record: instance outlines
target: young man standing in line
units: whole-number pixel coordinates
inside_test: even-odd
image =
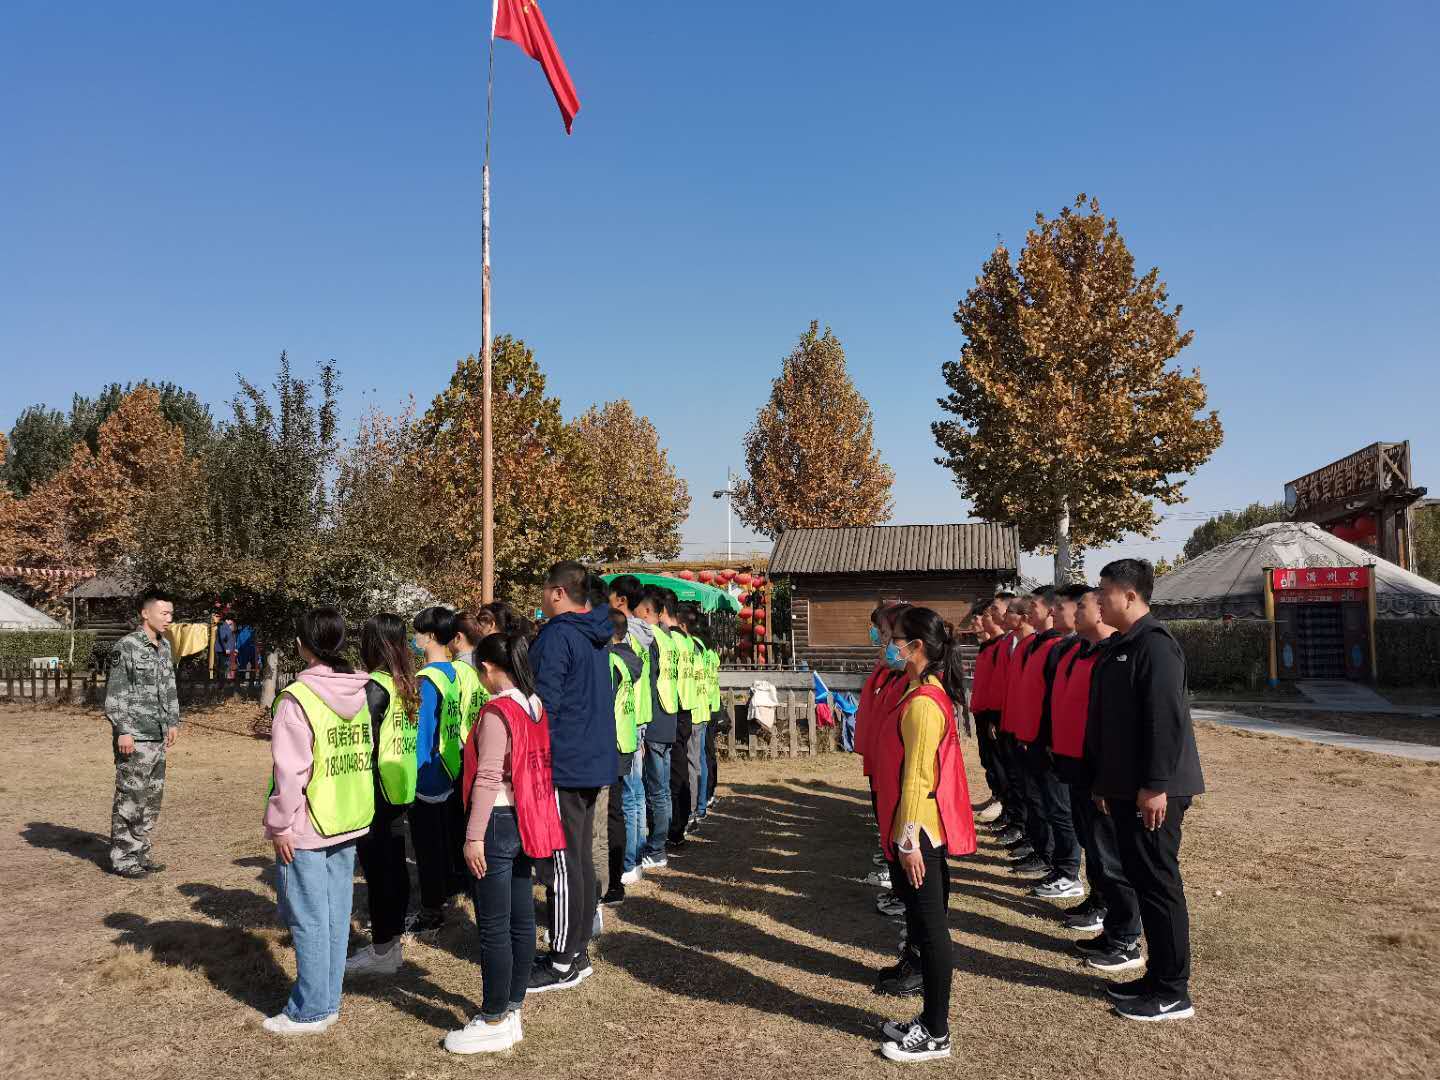
[[[1100,572],[1101,616],[1117,631],[1093,674],[1092,723],[1086,727],[1086,758],[1094,770],[1093,790],[1099,809],[1114,820],[1122,868],[1137,897],[1149,953],[1146,976],[1106,989],[1120,1015],[1133,1020],[1156,1021],[1187,1018],[1195,1014],[1188,987],[1191,967],[1188,912],[1179,863],[1183,819],[1193,797],[1205,791],[1189,708],[1185,658],[1181,647],[1148,607],[1154,584],[1153,566],[1144,560],[1124,559],[1110,563]]]
[[[652,634],[650,657],[653,689],[651,715],[644,739],[643,781],[649,820],[648,836],[642,847],[642,870],[660,869],[667,865],[666,842],[673,816],[670,781],[672,751],[677,738],[678,690],[678,651],[672,637],[675,610],[674,593],[656,586],[646,586],[635,612]]]
[[[640,736],[637,720],[637,699],[642,690],[648,694],[648,687],[640,686],[644,665],[630,643],[627,616],[619,608],[611,607],[612,641],[608,648],[612,687],[614,691],[614,713],[619,770],[608,792],[607,821],[608,886],[598,902],[607,906],[624,902],[626,885],[639,881],[640,821],[643,817],[643,794],[637,805],[629,785],[632,766],[638,752]]]
[[[600,790],[615,782],[619,767],[614,722],[614,700],[607,647],[613,634],[609,606],[591,609],[589,573],[582,564],[566,560],[551,567],[542,592],[542,610],[546,619],[529,651],[538,693],[549,719],[553,778],[566,846],[553,854],[553,882],[549,891],[551,955],[537,959],[530,979],[531,994],[575,986],[594,973],[587,954],[598,902],[593,846],[596,806]]]
[[[117,644],[108,674],[104,712],[112,727],[116,774],[112,818],[110,872],[135,880],[165,869],[150,859],[151,836],[161,808],[166,772],[166,753],[178,737],[180,718],[172,654],[164,635],[173,620],[173,601],[159,589],[148,589],[140,599],[140,627]]]

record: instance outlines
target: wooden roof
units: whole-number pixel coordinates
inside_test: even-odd
[[[770,559],[770,574],[923,573],[990,570],[1013,574],[1019,569],[1018,532],[1013,528],[987,523],[965,524],[882,526],[785,530],[778,539]]]

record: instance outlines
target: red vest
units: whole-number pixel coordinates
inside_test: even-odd
[[[1062,638],[1057,636],[1036,644],[1031,638],[1020,645],[1012,662],[1010,674],[1011,679],[1001,727],[1021,741],[1033,743],[1039,735],[1045,691],[1044,673],[1046,657]]]
[[[1006,702],[1013,654],[1018,648],[1012,649],[1016,640],[1014,631],[1007,633],[1000,638],[994,650],[996,654],[988,694],[988,710],[1003,712]]]
[[[996,707],[993,703],[997,664],[1005,643],[996,639],[983,645],[977,657],[972,679],[970,708],[972,712],[993,711]]]
[[[1082,758],[1088,714],[1092,671],[1101,655],[1098,649],[1091,655],[1082,657],[1078,655],[1062,662],[1056,672],[1051,697],[1052,749],[1055,754],[1076,759]]]
[[[882,665],[871,676],[875,681],[873,694],[869,708],[866,712],[865,741],[861,749],[864,767],[864,775],[873,777],[875,756],[879,742],[893,743],[899,741],[899,706],[908,686],[904,672],[895,672]]]
[[[871,774],[877,805],[882,846],[888,859],[896,858],[892,837],[895,815],[899,804],[904,762],[904,748],[898,720],[904,704],[916,695],[928,697],[939,705],[945,717],[946,728],[937,752],[935,797],[949,855],[967,855],[976,851],[976,836],[963,754],[957,733],[954,704],[941,687],[925,684],[904,695],[895,711],[894,724],[887,724],[886,737],[875,739]],[[893,726],[893,738],[888,731]]]
[[[532,719],[527,710],[512,698],[499,696],[487,701],[464,746],[462,800],[468,810],[478,764],[478,734],[485,715],[494,714],[505,724],[510,737],[509,759],[516,814],[523,851],[533,858],[545,858],[564,848],[565,844],[552,777],[549,720],[543,709],[538,720]]]

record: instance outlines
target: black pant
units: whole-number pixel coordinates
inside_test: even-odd
[[[613,889],[622,888],[621,877],[624,871],[624,862],[626,850],[626,823],[623,808],[623,790],[634,761],[634,752],[620,754],[620,770],[618,778],[609,788],[607,811],[608,888]]]
[[[945,847],[936,848],[922,831],[920,843],[925,872],[920,889],[913,888],[898,858],[890,867],[893,893],[904,903],[908,946],[919,958],[924,990],[924,1005],[921,1018],[931,1035],[948,1035],[948,1015],[953,974],[951,941],[948,923],[948,903],[950,892],[950,874]]]
[[[410,806],[408,815],[412,846],[415,853],[422,908],[432,911],[440,911],[449,895],[450,858],[449,825],[450,813],[446,802],[430,803],[417,798]]]
[[[1142,928],[1137,898],[1125,875],[1120,859],[1114,821],[1110,815],[1099,813],[1092,800],[1088,783],[1069,784],[1072,817],[1077,835],[1085,854],[1085,868],[1093,902],[1104,904],[1106,912],[1104,932],[1111,942],[1128,944],[1139,940]]]
[[[1153,991],[1170,1000],[1187,995],[1191,967],[1188,911],[1179,864],[1183,819],[1190,802],[1190,797],[1170,797],[1165,819],[1159,830],[1146,830],[1133,800],[1109,800],[1109,807],[1116,831],[1121,865],[1136,894],[1148,949],[1147,978]]]
[[[1005,794],[1002,799],[1011,816],[1024,828],[1027,838],[1038,854],[1042,848],[1035,843],[1035,837],[1031,832],[1031,818],[1025,780],[1026,772],[1018,741],[1010,734],[1002,731],[997,734],[996,753],[1003,766]]]
[[[708,769],[706,799],[707,805],[713,799],[716,788],[718,771],[717,729],[720,717],[724,716],[723,711],[717,711],[711,721],[707,726],[705,751]]]
[[[991,734],[992,723],[998,725],[1000,715],[993,711],[982,711],[975,714],[975,721],[979,756],[992,797],[1001,801],[1004,805],[1007,792],[1007,780],[1002,756],[999,750],[997,738]]]
[[[405,806],[396,807],[384,802],[377,792],[375,817],[369,832],[357,842],[357,855],[367,888],[373,944],[382,947],[402,935],[410,894],[410,882],[403,825],[407,810]]]
[[[676,841],[683,840],[692,805],[687,750],[693,726],[688,711],[682,711],[677,717],[677,735],[671,762],[670,787],[672,802],[672,813],[669,830],[669,840]]]
[[[1079,879],[1081,850],[1075,831],[1068,786],[1061,782],[1052,766],[1047,749],[1034,744],[1020,744],[1027,776],[1026,783],[1032,811],[1039,819],[1038,833],[1044,838],[1045,850],[1036,845],[1036,851],[1056,872],[1072,879]]]
[[[555,853],[547,875],[546,888],[551,937],[551,962],[560,967],[569,967],[585,952],[591,938],[598,900],[597,881],[594,862],[594,827],[599,788],[572,789],[556,788],[556,794],[566,848]]]
[[[449,859],[447,878],[447,896],[454,896],[469,893],[472,877],[464,860],[463,851],[467,821],[461,790],[461,785],[458,780],[446,804],[446,837]]]

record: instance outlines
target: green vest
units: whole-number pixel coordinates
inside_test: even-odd
[[[629,636],[629,644],[642,661],[642,670],[640,676],[635,680],[634,697],[634,707],[636,728],[643,728],[650,723],[653,713],[652,690],[652,668],[651,649],[643,646],[638,638],[633,634]]]
[[[489,701],[490,695],[484,686],[475,667],[466,662],[457,660],[454,664],[460,703],[461,721],[461,747],[466,742],[484,704]]]
[[[709,699],[709,705],[712,713],[717,712],[722,708],[722,701],[719,683],[719,675],[721,660],[718,652],[713,649],[707,649],[705,655],[706,684],[708,689]]]
[[[621,754],[633,753],[637,749],[638,743],[636,720],[636,702],[638,687],[631,675],[629,668],[621,657],[612,652],[610,656],[610,666],[615,686],[615,700],[614,711],[616,726],[617,747]]]
[[[417,767],[416,750],[418,727],[418,717],[411,718],[396,690],[393,678],[389,672],[379,671],[371,673],[370,678],[385,690],[389,697],[389,706],[381,723],[375,748],[376,768],[382,793],[387,802],[396,806],[408,805],[414,801],[417,784]]]
[[[678,699],[681,708],[688,711],[697,708],[697,681],[695,677],[695,662],[699,644],[687,635],[682,633],[676,633],[674,637],[678,654]]]
[[[653,629],[658,652],[658,670],[654,673],[656,690],[662,708],[665,712],[675,714],[681,710],[678,695],[678,671],[679,653],[674,639],[680,635],[672,635],[671,631],[657,624]]]
[[[310,688],[297,680],[282,691],[281,698],[287,693],[301,706],[311,730],[313,762],[312,774],[304,791],[311,824],[320,835],[330,837],[369,828],[375,811],[371,719],[368,708],[363,706],[358,714],[348,719],[338,715]]]
[[[440,711],[437,741],[443,766],[452,779],[458,778],[461,773],[464,742],[462,736],[463,723],[459,683],[448,678],[437,667],[427,666],[420,671],[419,676],[429,679],[440,694]]]

